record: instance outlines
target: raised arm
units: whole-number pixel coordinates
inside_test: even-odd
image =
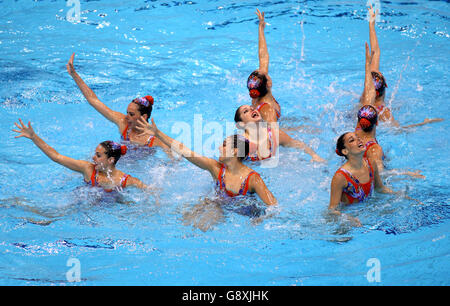
[[[258,40],[258,44],[259,66],[259,72],[264,74],[268,74],[269,64],[269,55],[264,31],[265,27],[264,12],[261,13],[257,8],[256,16],[257,14],[259,21]]]
[[[379,71],[380,59],[380,50],[376,33],[375,28],[375,26],[376,18],[379,13],[379,11],[374,12],[372,5],[368,8],[369,12],[369,31],[371,50],[374,54],[374,56],[370,66],[371,70],[371,71],[375,71],[377,72]]]
[[[120,129],[126,116],[123,114],[112,110],[99,100],[95,93],[85,83],[75,70],[74,65],[74,61],[75,53],[73,53],[69,61],[66,66],[67,70],[70,75],[74,80],[81,91],[91,106],[92,106],[107,119],[112,122],[116,124]]]
[[[374,57],[375,57],[374,51],[370,52],[369,47],[367,43],[365,43],[365,74],[364,89],[363,94],[361,98],[361,101],[363,105],[373,105],[375,101],[376,96],[376,92],[372,77],[372,73],[371,67],[370,67]]]
[[[274,205],[278,204],[276,199],[267,187],[262,179],[259,175],[252,175],[249,180],[249,189],[251,192],[255,192],[263,202],[267,205]]]
[[[182,143],[178,141],[173,139],[159,130],[154,122],[153,118],[151,119],[152,123],[151,125],[142,117],[138,119],[137,130],[143,133],[152,133],[163,143],[174,151],[181,155],[189,161],[198,167],[205,170],[209,171],[214,178],[218,172],[218,169],[220,169],[220,164],[216,160],[209,158],[203,156],[196,153],[188,148]]]
[[[318,162],[327,162],[317,154],[308,146],[303,142],[292,138],[282,130],[280,128],[279,133],[279,144],[282,146],[300,149],[301,150],[308,154],[312,157],[311,161]]]
[[[36,146],[43,152],[53,161],[71,170],[84,174],[88,178],[92,171],[92,164],[86,161],[78,160],[59,154],[57,151],[46,143],[36,134],[31,126],[30,122],[28,122],[28,126],[25,126],[21,119],[19,119],[20,124],[14,123],[18,130],[13,129],[14,132],[19,133],[15,138],[25,137],[31,139]]]

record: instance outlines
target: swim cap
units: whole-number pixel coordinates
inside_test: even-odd
[[[134,99],[132,102],[136,103],[145,107],[148,107],[153,105],[154,101],[153,97],[149,95],[147,95],[147,96]]]
[[[116,151],[120,150],[120,154],[123,155],[125,155],[127,151],[127,147],[123,145],[120,145],[120,144],[113,141],[109,141],[109,143],[113,151],[114,149]]]
[[[255,99],[256,98],[265,96],[267,93],[267,79],[264,74],[260,74],[256,71],[249,76],[249,77],[247,81],[247,87],[249,91],[250,96]]]
[[[373,126],[377,123],[377,119],[378,115],[376,110],[373,106],[369,105],[364,105],[366,106],[361,107],[359,111],[358,112],[358,121],[362,129],[366,132],[370,132],[373,128]]]
[[[372,76],[376,92],[376,96],[378,97],[383,95],[385,91],[385,87],[386,89],[388,87],[384,77],[379,73],[377,72],[372,72]]]

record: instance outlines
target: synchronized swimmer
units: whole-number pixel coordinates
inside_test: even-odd
[[[196,166],[209,172],[216,183],[218,194],[224,197],[249,196],[254,193],[265,204],[269,206],[277,205],[278,201],[266,185],[262,176],[242,162],[267,160],[277,156],[280,146],[300,149],[311,156],[312,162],[327,162],[302,141],[291,138],[278,124],[281,117],[281,107],[272,94],[272,81],[269,75],[269,54],[264,31],[266,24],[264,14],[257,9],[256,14],[259,20],[258,33],[258,48],[259,68],[251,73],[247,80],[247,86],[251,100],[251,105],[242,105],[236,110],[234,120],[238,129],[243,130],[244,135],[233,135],[226,137],[219,149],[220,155],[218,160],[202,156],[159,130],[151,116],[154,100],[152,96],[136,98],[129,103],[125,114],[112,110],[101,101],[77,73],[74,67],[74,52],[65,67],[90,105],[106,118],[117,126],[121,136],[122,144],[111,141],[102,142],[97,147],[92,162],[74,159],[60,154],[41,139],[34,131],[29,122],[26,126],[20,118],[13,131],[19,134],[15,138],[25,137],[32,140],[35,145],[53,161],[83,175],[85,183],[102,188],[105,192],[119,191],[126,187],[134,187],[145,190],[153,191],[141,181],[117,169],[116,164],[127,149],[130,144],[140,147],[161,147],[171,158],[174,151]],[[391,110],[385,104],[387,82],[379,70],[380,62],[380,50],[375,29],[375,20],[378,13],[370,5],[369,16],[370,50],[367,42],[365,48],[365,72],[364,89],[361,96],[355,131],[342,134],[338,139],[336,145],[336,153],[347,160],[335,173],[331,182],[328,210],[331,215],[342,215],[339,209],[340,204],[346,205],[365,201],[375,190],[382,193],[399,194],[383,184],[380,174],[384,169],[384,153],[376,137],[376,128],[378,121],[389,122],[396,128],[409,128],[444,120],[439,118],[433,119],[426,118],[422,123],[402,127],[393,117]],[[404,172],[403,174],[421,178],[426,178],[417,172]],[[360,221],[356,218],[348,216],[356,226],[361,226]]]
[[[25,137],[32,140],[35,145],[53,161],[73,171],[81,173],[84,178],[84,182],[94,187],[102,187],[106,192],[117,191],[126,187],[136,187],[142,189],[149,188],[139,180],[117,169],[115,166],[121,156],[125,154],[127,150],[126,146],[121,145],[113,141],[104,141],[98,145],[92,158],[93,163],[82,160],[78,160],[62,155],[44,141],[37,135],[29,122],[27,126],[19,119],[20,126],[17,122],[15,125],[18,129],[13,129],[13,131],[19,134],[15,138]]]
[[[75,82],[91,106],[92,106],[107,119],[112,122],[118,127],[121,138],[123,141],[127,141],[135,145],[147,147],[160,147],[170,155],[169,149],[151,134],[143,135],[136,130],[136,125],[137,121],[140,117],[144,117],[147,121],[150,119],[153,107],[154,100],[152,96],[147,96],[134,99],[129,104],[126,111],[126,115],[112,110],[99,100],[95,93],[85,83],[75,70],[74,65],[74,60],[75,54],[74,52],[66,66],[68,72]]]

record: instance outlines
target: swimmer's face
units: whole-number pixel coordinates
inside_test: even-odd
[[[137,121],[141,115],[139,108],[137,104],[133,102],[132,102],[128,105],[127,110],[127,112],[126,119],[129,127],[132,128],[136,125]]]
[[[252,122],[256,123],[257,122],[262,121],[262,118],[260,112],[249,105],[244,105],[239,108],[239,112],[241,120],[244,124],[246,124]]]
[[[235,148],[233,148],[233,139],[230,137],[229,137],[225,139],[223,143],[219,148],[220,155],[219,158],[219,162],[223,162],[236,156],[237,154],[237,149]]]
[[[109,159],[107,155],[105,149],[102,145],[98,145],[95,151],[93,158],[94,163],[96,171],[103,171],[112,165],[113,163],[114,158],[110,157]]]
[[[347,133],[344,137],[344,144],[345,148],[341,152],[346,155],[350,154],[357,155],[365,152],[365,146],[361,139],[353,132],[349,132],[351,133]]]

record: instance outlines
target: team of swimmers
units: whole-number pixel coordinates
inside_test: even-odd
[[[15,138],[24,137],[28,138],[53,161],[82,174],[86,184],[100,187],[109,192],[130,186],[145,189],[150,188],[139,180],[117,169],[116,164],[122,155],[127,152],[127,145],[162,148],[171,158],[174,151],[196,166],[209,172],[216,183],[218,191],[225,196],[233,197],[241,195],[255,194],[267,205],[274,205],[278,202],[259,174],[243,163],[272,159],[276,155],[279,146],[298,148],[311,156],[312,162],[326,162],[302,141],[291,138],[278,124],[282,114],[280,105],[271,93],[272,81],[269,75],[269,54],[264,32],[265,24],[264,12],[257,10],[256,14],[259,20],[258,41],[259,68],[250,74],[247,80],[247,86],[251,100],[251,105],[242,105],[236,110],[234,119],[237,127],[244,134],[228,136],[220,147],[218,160],[202,156],[159,130],[151,116],[154,101],[151,95],[135,99],[129,103],[125,114],[112,110],[102,102],[82,79],[74,69],[74,53],[65,67],[90,105],[106,118],[117,126],[123,143],[104,141],[98,145],[91,162],[71,158],[60,154],[40,138],[34,131],[30,123],[26,126],[20,118],[13,131],[19,134]],[[364,88],[357,117],[356,131],[342,134],[337,140],[336,153],[347,160],[335,173],[331,183],[329,210],[331,214],[340,215],[339,205],[362,202],[368,198],[374,189],[383,193],[395,193],[391,189],[384,185],[379,175],[384,169],[384,153],[376,138],[376,127],[379,121],[389,121],[393,126],[400,127],[384,101],[387,87],[386,80],[379,70],[380,58],[380,51],[375,30],[375,21],[377,13],[370,6],[369,17],[370,49],[366,42],[366,59]],[[409,128],[443,120],[441,119],[426,119],[421,123],[403,127]],[[419,172],[405,172],[404,174],[424,178]],[[349,216],[356,225],[360,225],[360,221]]]

